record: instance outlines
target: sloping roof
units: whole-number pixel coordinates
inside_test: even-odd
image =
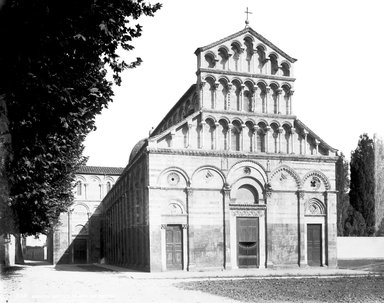
[[[295,122],[302,128],[306,129],[311,136],[316,139],[320,141],[323,145],[326,148],[333,152],[337,152],[338,150],[332,147],[328,144],[321,138],[316,134],[307,126],[301,121],[298,119],[296,119]]]
[[[85,174],[104,175],[119,175],[123,172],[124,168],[122,167],[110,167],[90,166],[83,166],[79,168],[79,170],[75,173],[81,174]]]
[[[246,28],[240,31],[208,45],[203,47],[198,48],[195,52],[195,54],[197,54],[201,52],[221,44],[229,40],[231,40],[237,37],[238,36],[248,32],[254,36],[259,40],[284,57],[292,63],[293,63],[298,60],[292,57],[287,54],[264,37],[249,27],[246,27]]]

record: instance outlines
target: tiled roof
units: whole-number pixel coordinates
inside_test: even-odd
[[[121,175],[124,169],[123,167],[109,167],[89,166],[83,166],[79,168],[79,170],[75,173],[82,174],[86,174],[105,175]]]

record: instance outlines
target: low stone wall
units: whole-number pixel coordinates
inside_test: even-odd
[[[384,259],[384,237],[337,237],[337,256],[339,260],[364,259]]]

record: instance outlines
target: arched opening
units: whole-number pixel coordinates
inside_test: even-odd
[[[224,48],[223,47],[218,50],[218,53],[221,59],[220,62],[220,64],[223,70],[227,69],[227,63],[229,58],[228,51]]]
[[[228,125],[227,121],[222,119],[222,120],[219,121],[219,128],[217,132],[218,134],[218,141],[219,149],[222,150],[227,150],[228,148]]]
[[[276,123],[272,123],[271,126],[272,131],[273,145],[273,151],[274,153],[278,153],[279,151],[279,145],[278,147],[279,139],[279,127]]]
[[[263,69],[265,64],[267,60],[266,59],[265,49],[260,45],[257,47],[258,61],[259,65],[258,63],[259,72],[262,73],[263,73]]]
[[[239,204],[258,204],[259,202],[259,196],[257,191],[253,186],[246,184],[239,187],[236,193],[236,203]]]
[[[265,146],[266,146],[265,142],[266,130],[266,126],[264,123],[260,122],[259,124],[258,122],[259,129],[258,127],[257,134],[257,152],[266,152],[266,150]]]
[[[209,149],[215,149],[215,124],[213,120],[211,119],[206,119],[206,123],[208,130],[206,134],[205,141],[205,143]]]
[[[233,121],[231,131],[231,150],[238,151],[240,151],[240,141],[241,125],[239,121]]]
[[[270,58],[271,74],[274,75],[276,75],[277,74],[279,69],[278,65],[277,56],[273,54],[272,54],[269,56]]]
[[[241,83],[237,80],[235,80],[231,82],[234,86],[234,95],[235,96],[231,97],[231,109],[234,110],[238,111],[240,110],[240,106],[241,98],[240,100],[241,92]]]
[[[76,186],[76,195],[81,196],[82,194],[82,183],[81,181],[77,181]]]
[[[244,43],[246,47],[246,56],[247,68],[247,72],[251,72],[251,63],[254,52],[253,42],[250,37],[246,37],[244,40]]]
[[[204,57],[207,63],[208,68],[214,68],[216,64],[216,61],[213,54],[209,53],[206,53]]]
[[[111,189],[112,186],[110,181],[109,180],[106,184],[106,192],[108,193]]]
[[[281,68],[283,73],[283,76],[285,76],[289,77],[290,75],[290,66],[285,62],[281,64]]]
[[[241,49],[240,45],[236,42],[235,42],[231,44],[231,47],[233,54],[234,69],[235,71],[239,71],[240,69],[240,59]]]

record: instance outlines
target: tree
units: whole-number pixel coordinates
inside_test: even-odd
[[[362,215],[366,225],[365,236],[372,236],[375,231],[375,176],[374,153],[374,144],[373,140],[369,138],[367,134],[362,134],[359,139],[357,148],[352,152],[351,157],[350,170],[351,168],[351,183],[349,195],[351,206]]]
[[[344,225],[346,218],[348,214],[349,202],[349,197],[348,193],[350,184],[349,175],[349,164],[346,160],[344,154],[341,154],[336,164],[336,187],[338,192],[337,195],[337,226],[338,236],[344,236]]]
[[[375,208],[376,230],[376,236],[384,236],[384,144],[382,139],[377,136],[374,136],[375,165]]]
[[[55,222],[61,212],[66,210],[72,202],[72,184],[75,170],[86,161],[82,155],[84,139],[89,132],[95,129],[95,116],[113,100],[112,82],[107,79],[107,67],[112,71],[114,83],[121,85],[120,74],[124,69],[137,67],[141,62],[140,58],[128,63],[120,58],[117,51],[121,49],[128,51],[133,49],[132,40],[141,35],[142,27],[135,22],[141,15],[152,16],[160,8],[160,4],[146,4],[141,0],[80,0],[53,1],[45,0],[7,0],[0,11],[0,40],[2,44],[0,51],[0,113],[4,118],[0,127],[0,176],[0,185],[4,190],[0,196],[2,223],[0,233],[17,233],[28,234],[45,233]]]

